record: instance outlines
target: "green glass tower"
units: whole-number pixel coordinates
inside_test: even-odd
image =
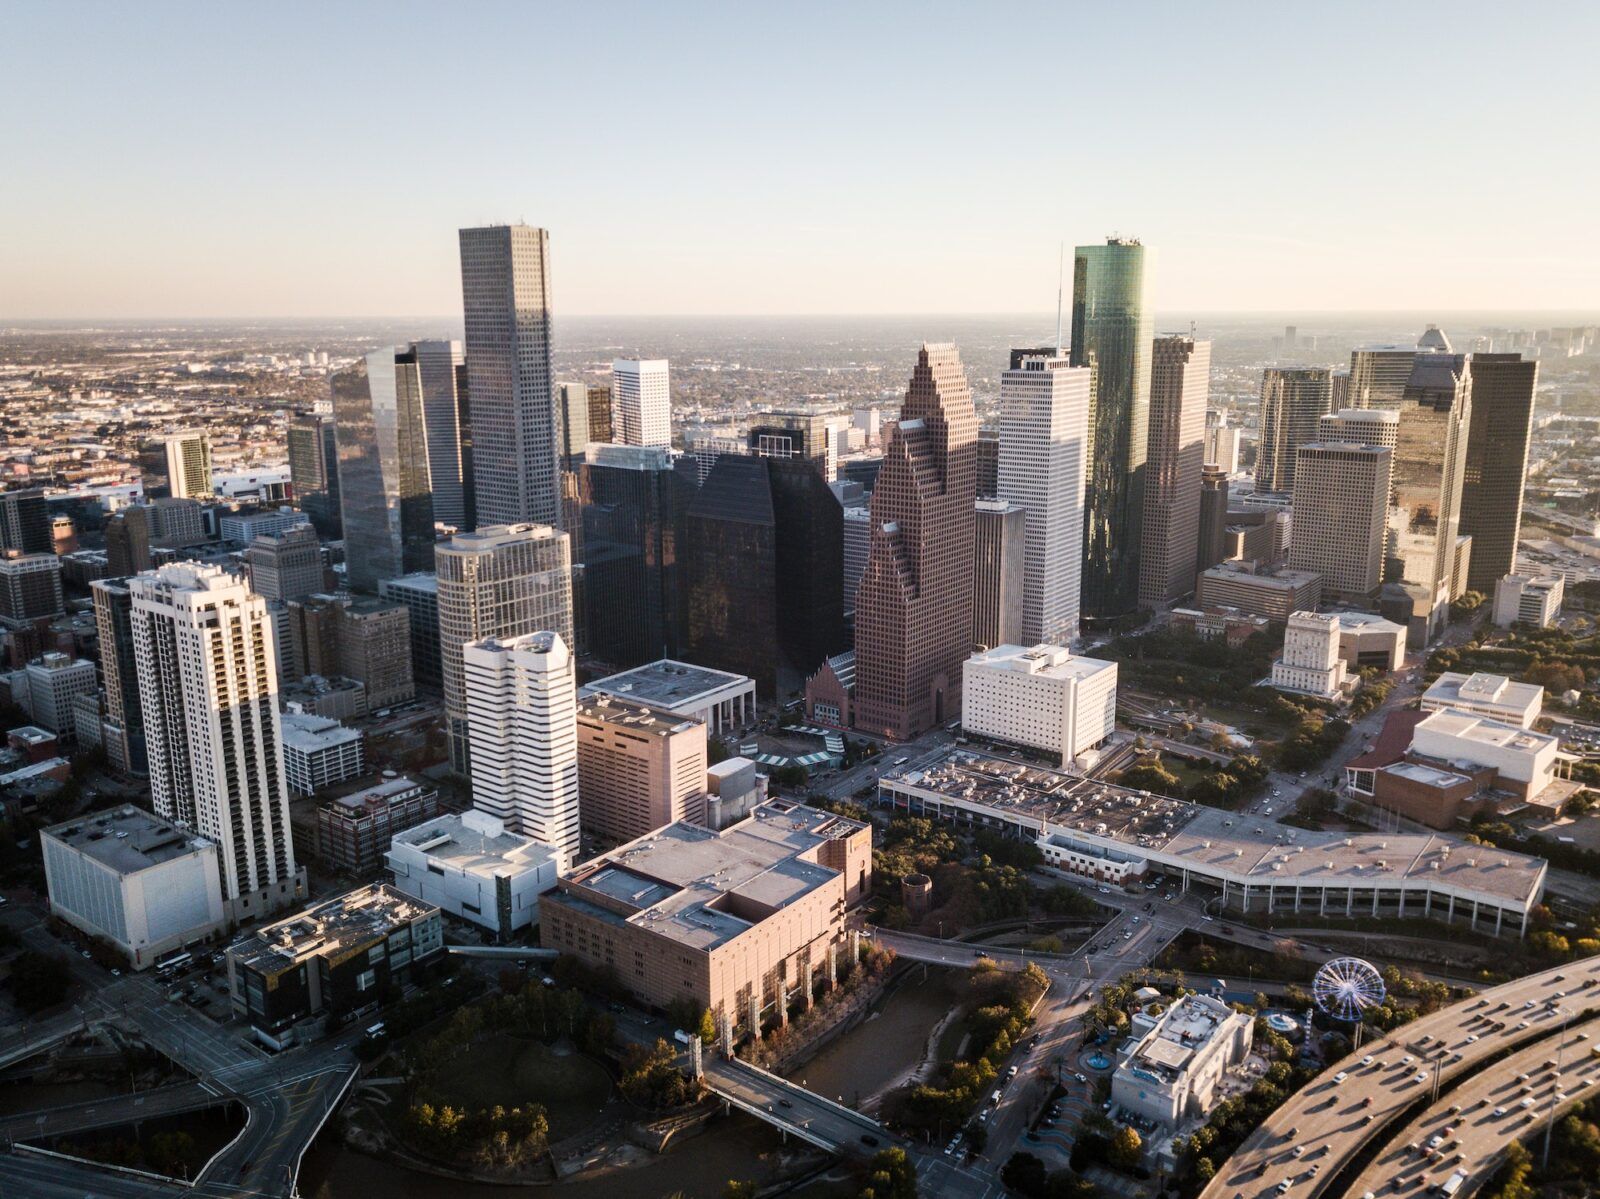
[[[1152,321],[1145,302],[1147,251],[1137,240],[1112,237],[1102,246],[1082,246],[1075,248],[1071,351],[1072,366],[1089,366],[1094,372],[1089,420],[1090,446],[1085,514],[1082,610],[1086,621],[1103,621],[1137,611],[1151,369]]]

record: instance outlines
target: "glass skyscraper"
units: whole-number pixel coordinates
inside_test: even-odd
[[[1080,246],[1075,249],[1072,324],[1071,364],[1095,371],[1089,419],[1090,439],[1081,606],[1085,619],[1102,620],[1130,614],[1137,610],[1150,392],[1152,321],[1145,304],[1147,251],[1136,239],[1110,238],[1104,246]]]
[[[287,429],[287,449],[291,483],[296,503],[311,519],[319,534],[328,539],[342,536],[338,483],[337,444],[332,418],[312,412],[302,412],[295,415]]]

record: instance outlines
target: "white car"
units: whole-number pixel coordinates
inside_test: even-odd
[[[1360,1064],[1365,1067],[1370,1066],[1374,1063],[1375,1059],[1374,1056],[1369,1054],[1363,1057]]]
[[[1334,1084],[1342,1084],[1348,1079],[1348,1073],[1344,1071],[1340,1071],[1334,1076],[1333,1080]]]
[[[1426,1082],[1426,1072],[1418,1071],[1413,1077],[1413,1082],[1418,1083]]]

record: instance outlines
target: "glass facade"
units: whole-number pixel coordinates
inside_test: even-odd
[[[1145,304],[1146,249],[1135,240],[1112,238],[1104,245],[1075,248],[1071,365],[1091,367],[1095,373],[1091,396],[1089,469],[1086,493],[1082,611],[1089,620],[1113,618],[1137,611],[1145,463],[1148,432],[1152,321]]]
[[[1473,537],[1468,576],[1468,587],[1491,597],[1498,580],[1515,571],[1538,364],[1514,353],[1472,354],[1472,408],[1463,489],[1460,531]]]
[[[291,482],[295,503],[309,516],[318,532],[323,538],[336,539],[342,535],[338,481],[337,446],[334,423],[329,417],[313,413],[299,413],[292,420],[287,431],[287,448]]]

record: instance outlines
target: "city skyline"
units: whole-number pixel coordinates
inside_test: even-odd
[[[369,6],[350,3],[306,21],[287,13],[207,12],[176,4],[148,14],[14,7],[14,39],[28,46],[0,92],[33,115],[7,154],[15,178],[31,181],[6,199],[12,224],[30,230],[0,264],[3,319],[251,315],[407,315],[449,310],[455,279],[450,229],[518,218],[549,229],[562,313],[1005,312],[1054,293],[1057,247],[1126,232],[1164,250],[1155,308],[1229,311],[1360,310],[1375,295],[1397,308],[1584,308],[1600,271],[1600,236],[1581,199],[1597,190],[1597,166],[1571,149],[1559,114],[1583,111],[1594,11],[1566,8],[1560,38],[1487,5],[1459,7],[1445,26],[1428,14],[1366,9],[1386,34],[1345,53],[1350,7],[1271,23],[1244,8],[1216,10],[1170,38],[1153,11],[1036,10],[1038,23],[1064,22],[1074,42],[1106,51],[1075,56],[1070,72],[1008,72],[1027,13],[985,21],[823,8],[806,26],[775,29],[762,13],[725,23],[678,11],[629,10],[630,37],[655,47],[653,68],[584,95],[581,114],[565,102],[577,73],[516,71],[529,32],[552,61],[576,61],[593,29],[577,7],[475,7],[478,22],[504,27],[501,38],[414,38],[408,21],[379,22]],[[397,191],[357,148],[399,128],[450,141],[453,167]],[[1027,187],[996,189],[983,165],[1009,144],[1051,144],[1068,113],[1116,90],[1114,118],[1073,129],[1073,154],[1031,156]],[[1519,148],[1520,168],[1497,173],[1492,187],[1443,190],[1380,186],[1383,179],[1441,173],[1508,141]],[[955,146],[959,168],[910,205],[886,165],[930,137]],[[1478,53],[1484,28],[1495,29],[1497,88],[1416,70],[1418,42],[1442,61]],[[625,149],[646,190],[600,186],[596,164]],[[544,114],[519,129],[510,155],[502,127],[477,115],[507,108]],[[187,63],[184,87],[149,74],[141,64],[168,56]],[[808,84],[815,61],[831,61],[844,85],[818,92]],[[1287,179],[1321,179],[1285,204]],[[806,122],[794,120],[792,94],[805,88]],[[1173,202],[1172,178],[1203,180]],[[59,86],[80,73],[98,80],[94,89]],[[408,72],[413,84],[399,95],[383,84]],[[1141,87],[1123,85],[1136,61]]]

